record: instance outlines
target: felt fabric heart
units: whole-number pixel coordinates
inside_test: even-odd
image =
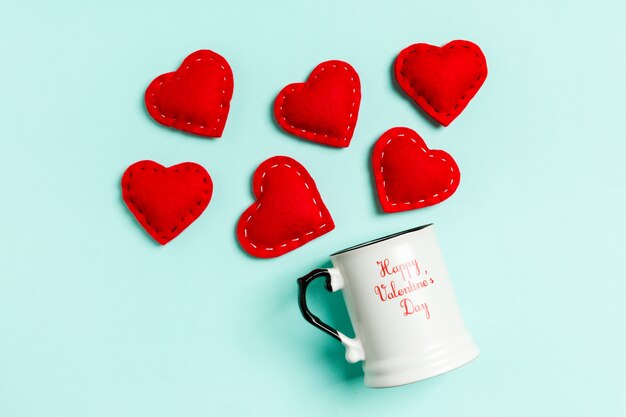
[[[442,47],[421,43],[412,45],[401,51],[395,62],[395,76],[400,86],[425,112],[442,125],[447,126],[461,113],[483,84],[487,76],[487,66],[485,57],[480,48],[472,42],[461,40],[455,40]]]
[[[348,147],[352,138],[357,121],[361,97],[360,78],[351,65],[343,61],[333,60],[321,63],[312,72],[306,82],[290,84],[283,88],[275,100],[274,109],[275,118],[279,125],[287,132],[310,141],[336,147]]]
[[[210,137],[221,137],[229,111],[230,102],[233,91],[233,74],[227,61],[221,55],[209,50],[199,50],[189,55],[176,71],[160,75],[152,81],[145,93],[145,102],[148,113],[158,122],[163,125],[198,135]]]
[[[262,258],[271,258],[285,254],[334,229],[334,223],[328,210],[324,204],[315,183],[305,168],[291,157],[275,156],[260,164],[253,175],[253,190],[256,200],[240,217],[237,228],[238,239],[243,249],[251,255]]]
[[[460,173],[457,165],[453,158],[445,151],[429,149],[419,135],[413,130],[403,127],[396,127],[387,131],[380,137],[375,145],[372,158],[373,169],[379,200],[384,212],[396,212],[420,208],[437,204],[449,198],[457,189],[460,179]]]
[[[213,186],[211,178],[205,169],[196,163],[186,162],[167,168],[153,161],[145,160],[134,163],[128,167],[123,175],[121,183],[123,200],[137,220],[144,228],[158,243],[165,245],[177,236],[201,215],[211,200]]]

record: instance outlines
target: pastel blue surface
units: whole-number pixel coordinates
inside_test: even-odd
[[[0,119],[2,203],[0,207],[0,417],[167,416],[508,416],[626,416],[626,368],[625,157],[626,63],[624,52],[626,10],[623,1],[425,2],[295,2],[289,0],[269,2],[222,1],[14,2],[3,4],[0,19]],[[483,354],[459,370],[416,384],[380,391],[363,387],[361,366],[345,364],[341,345],[303,321],[297,308],[295,278],[328,262],[327,254],[355,243],[428,222],[435,222],[464,317]],[[241,252],[233,234],[239,214],[252,202],[251,176],[260,161],[279,153],[298,159],[313,175],[337,226],[334,231],[289,254],[273,260],[254,259]],[[428,121],[392,83],[391,66],[397,52],[415,42],[442,44],[461,37],[481,45],[491,73],[476,97],[449,128],[439,128]],[[186,54],[206,47],[227,57],[235,76],[234,98],[223,138],[216,140],[193,137],[155,124],[142,108],[145,88],[156,75],[176,69]],[[270,112],[274,97],[285,84],[303,80],[320,61],[343,58],[361,74],[363,98],[355,136],[349,149],[332,149],[296,139],[277,129]],[[377,137],[394,125],[416,129],[430,146],[452,153],[463,174],[457,194],[438,206],[399,214],[383,214],[377,209],[370,172],[370,151]],[[138,225],[121,201],[119,182],[125,167],[143,158],[169,165],[190,160],[206,166],[216,184],[213,199],[203,216],[165,248],[154,243]],[[350,332],[340,294],[326,294],[319,284],[310,301],[317,314]]]

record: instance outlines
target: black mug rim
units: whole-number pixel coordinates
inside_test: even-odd
[[[398,237],[412,232],[421,230],[434,225],[434,223],[430,223],[424,225],[418,226],[413,228],[398,232],[382,237],[378,238],[346,248],[342,250],[336,252],[330,255],[331,257],[343,254],[359,249],[378,243]]]

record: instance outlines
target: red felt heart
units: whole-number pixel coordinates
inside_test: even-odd
[[[312,72],[306,82],[290,84],[283,88],[275,100],[274,109],[275,118],[278,123],[285,131],[299,137],[315,142],[336,147],[348,147],[352,138],[357,120],[361,97],[360,80],[358,75],[351,65],[342,61],[334,60],[321,63]]]
[[[395,62],[395,76],[401,88],[429,115],[441,124],[447,126],[461,113],[480,88],[487,77],[487,67],[485,58],[480,48],[472,42],[461,40],[455,40],[442,47],[421,43],[412,45],[401,51]]]
[[[123,175],[121,183],[123,200],[137,220],[156,241],[164,245],[173,239],[199,217],[208,205],[212,195],[213,187],[211,178],[205,169],[196,163],[186,162],[167,168],[153,161],[145,160],[134,163],[128,167]]]
[[[387,131],[380,137],[375,145],[372,158],[373,170],[379,199],[384,212],[396,212],[420,208],[437,204],[449,198],[457,189],[460,179],[460,174],[457,164],[449,154],[440,150],[430,150],[419,135],[413,130],[403,127],[396,127]]]
[[[230,102],[233,91],[233,76],[230,66],[222,56],[210,50],[199,50],[189,55],[175,72],[163,74],[154,79],[146,90],[145,102],[148,112],[155,120],[163,125],[195,134],[210,137],[221,137],[229,111]]]
[[[293,159],[285,156],[274,156],[260,164],[253,175],[253,189],[256,200],[240,217],[237,228],[238,239],[243,249],[253,256],[264,258],[271,258],[285,254],[334,229],[334,222],[320,195],[315,183],[310,175],[302,165]]]

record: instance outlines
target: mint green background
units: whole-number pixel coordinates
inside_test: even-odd
[[[625,135],[626,62],[624,52],[626,10],[622,1],[416,2],[271,1],[267,2],[222,1],[4,2],[0,16],[0,185],[0,417],[171,416],[553,416],[626,416],[626,316],[625,213],[626,206]],[[465,368],[427,381],[388,390],[365,389],[359,365],[345,364],[341,346],[300,319],[294,278],[327,263],[327,254],[349,245],[427,222],[435,222],[466,322],[483,353]],[[281,258],[263,261],[244,255],[233,236],[238,215],[252,202],[250,179],[260,161],[277,154],[292,155],[311,171],[335,220],[336,230]],[[434,126],[393,86],[390,71],[395,54],[415,41],[442,44],[458,37],[481,45],[491,69],[486,83],[464,113],[447,129]],[[235,75],[235,96],[222,140],[195,138],[157,125],[146,114],[142,101],[145,88],[156,75],[175,69],[190,51],[211,48],[228,58]],[[271,114],[272,100],[284,84],[303,80],[316,64],[329,58],[349,61],[360,74],[364,94],[355,136],[348,150],[331,149],[291,138],[276,127]],[[461,186],[453,197],[436,207],[391,215],[378,212],[371,184],[369,157],[375,139],[392,126],[408,126],[420,132],[429,146],[451,152],[462,170]],[[140,228],[121,202],[119,180],[126,166],[140,159],[153,159],[165,165],[194,160],[207,168],[216,184],[213,200],[203,215],[171,244],[159,248]],[[310,302],[319,314],[349,332],[340,294],[328,294],[317,284]]]

